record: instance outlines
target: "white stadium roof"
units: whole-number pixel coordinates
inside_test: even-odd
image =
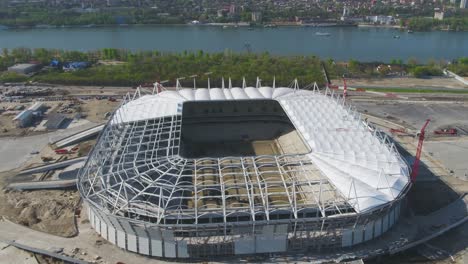
[[[399,196],[409,183],[409,171],[407,165],[393,146],[384,135],[370,128],[366,123],[362,121],[359,114],[351,110],[339,100],[315,90],[303,90],[290,88],[252,87],[241,88],[181,89],[174,91],[165,90],[155,94],[143,95],[124,104],[116,111],[110,124],[117,124],[165,117],[182,115],[183,102],[190,101],[225,100],[243,100],[270,99],[278,101],[304,140],[312,151],[304,155],[336,189],[356,212],[364,212],[392,201]]]

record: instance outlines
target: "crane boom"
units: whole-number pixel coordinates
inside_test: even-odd
[[[420,158],[422,150],[423,142],[425,138],[425,130],[428,125],[430,121],[430,119],[427,119],[421,130],[419,134],[419,138],[417,150],[414,163],[413,166],[411,176],[411,181],[414,183],[419,172],[419,168]]]

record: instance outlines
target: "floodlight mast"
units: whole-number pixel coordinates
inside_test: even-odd
[[[207,79],[208,83],[208,89],[210,89],[210,77],[209,76],[213,73],[211,72],[207,72],[203,74],[207,76],[208,76],[208,81]]]
[[[198,77],[198,75],[194,74],[196,75],[192,75],[188,77],[193,79],[193,89],[196,89],[196,77]]]

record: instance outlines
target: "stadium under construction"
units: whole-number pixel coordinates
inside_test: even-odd
[[[402,202],[410,186],[409,168],[386,135],[369,126],[357,112],[328,90],[319,90],[316,84],[300,90],[296,82],[290,87],[263,87],[258,80],[255,87],[234,87],[210,88],[176,88],[168,91],[157,82],[152,93],[145,94],[138,89],[134,95],[126,98],[107,123],[79,176],[78,188],[88,207],[88,213],[91,224],[102,237],[120,248],[146,255],[167,258],[196,258],[250,254],[329,250],[353,246],[379,237],[398,221]]]

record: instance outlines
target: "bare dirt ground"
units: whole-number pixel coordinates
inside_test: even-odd
[[[91,151],[95,144],[96,143],[96,139],[95,139],[87,141],[83,142],[82,142],[78,144],[79,148],[78,152],[77,157],[82,157],[88,155],[90,151]]]
[[[360,85],[366,86],[383,87],[403,87],[407,88],[416,87],[435,87],[458,88],[468,88],[467,86],[458,81],[453,78],[440,77],[426,78],[419,78],[403,77],[399,78],[395,77],[396,78],[376,78],[368,79],[364,78],[354,79],[347,79],[347,84],[350,86],[357,87]],[[333,83],[342,85],[342,80],[333,80]]]
[[[103,121],[106,120],[105,115],[105,114],[109,112],[113,112],[120,104],[122,102],[113,102],[106,100],[90,100],[80,106],[83,112],[83,113],[87,115],[87,120],[98,123]]]
[[[0,137],[17,136],[21,136],[42,134],[45,132],[45,128],[41,131],[37,129],[41,126],[39,124],[41,121],[36,122],[35,126],[25,128],[21,128],[17,127],[13,119],[17,114],[23,110],[19,110],[14,112],[10,112],[10,114],[5,115],[5,113],[0,115]],[[0,102],[0,108],[6,109],[12,106],[23,106],[24,110],[30,107],[33,103],[29,102],[27,103],[5,102]],[[44,104],[48,107],[44,114],[46,115],[55,112],[55,110],[58,106],[59,102],[48,102]]]
[[[0,137],[11,136],[21,135],[25,135],[27,133],[27,129],[17,128],[13,121],[14,116],[15,115],[11,116],[0,115]]]
[[[133,93],[136,91],[131,87],[117,87],[89,86],[57,86],[54,88],[60,91],[61,90],[65,90],[68,95],[86,96],[101,95],[123,95],[127,94],[127,92]]]
[[[75,208],[79,202],[79,196],[77,191],[65,190],[18,191],[5,190],[4,187],[13,177],[14,173],[8,172],[0,173],[0,186],[3,190],[0,193],[0,217],[4,217],[14,222],[36,230],[64,237],[70,237],[76,235],[77,231],[74,218]]]

